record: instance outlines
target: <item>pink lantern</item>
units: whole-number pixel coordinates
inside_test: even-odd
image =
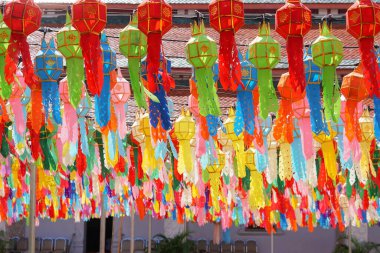
[[[126,121],[126,116],[125,105],[130,97],[131,95],[130,85],[128,81],[124,78],[123,77],[120,68],[118,70],[117,82],[111,91],[111,100],[114,105],[116,114],[117,115],[118,123],[119,136],[123,139],[125,136],[127,132]]]

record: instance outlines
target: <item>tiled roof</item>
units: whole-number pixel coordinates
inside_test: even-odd
[[[184,50],[186,43],[191,36],[190,26],[174,26],[164,37],[164,50],[165,54],[172,62],[172,68],[188,68],[192,67],[186,62]],[[352,68],[357,62],[359,58],[359,52],[357,46],[357,41],[350,35],[346,31],[344,27],[339,27],[333,30],[334,35],[343,41],[344,47],[344,60],[339,68]],[[247,50],[247,46],[258,34],[257,26],[249,25],[239,30],[236,35],[236,40],[239,46],[239,50],[243,52]],[[122,28],[108,28],[105,30],[112,48],[118,52],[118,61],[119,67],[127,67],[127,60],[119,53],[118,40],[119,33]],[[282,58],[281,63],[276,67],[281,69],[286,68],[287,57],[285,47],[285,40],[272,29],[272,35],[282,46],[281,54]],[[31,45],[32,57],[36,54],[39,49],[39,45],[43,34],[40,32],[35,32],[27,39]],[[319,36],[319,29],[314,28],[305,36],[305,44],[309,44]],[[206,28],[207,34],[215,40],[219,41],[219,35],[213,28]],[[53,33],[47,33],[47,39],[55,34]],[[375,39],[379,42],[380,36]]]

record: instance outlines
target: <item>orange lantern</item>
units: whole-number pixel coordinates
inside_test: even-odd
[[[144,0],[138,7],[138,27],[140,31],[147,35],[147,42],[148,46],[147,51],[147,63],[148,90],[152,92],[156,92],[158,88],[155,79],[157,78],[160,66],[160,59],[162,40],[162,36],[170,30],[172,25],[172,7],[163,0]]]
[[[363,66],[363,73],[368,82],[367,87],[371,96],[374,92],[378,98],[380,95],[380,74],[376,58],[374,47],[374,38],[380,31],[380,6],[371,0],[358,0],[346,11],[346,22],[347,32],[349,33],[358,40],[361,59]]]
[[[222,85],[225,90],[231,90],[235,91],[239,85],[242,85],[241,78],[241,67],[234,35],[244,24],[244,4],[242,0],[212,0],[209,6],[210,26],[220,33],[220,37],[219,44],[220,42],[219,55],[219,78]]]
[[[342,95],[346,98],[345,119],[345,132],[348,140],[352,141],[355,135],[360,142],[361,137],[361,133],[360,128],[357,108],[357,104],[369,96],[368,91],[366,88],[366,81],[363,74],[363,66],[361,63],[354,71],[344,77],[342,82],[341,91]]]
[[[305,74],[303,60],[303,38],[310,30],[312,23],[311,11],[298,0],[287,0],[284,6],[277,10],[275,22],[276,22],[276,30],[281,36],[287,40],[286,46],[287,50],[289,67],[289,73],[291,81],[291,87],[293,91],[299,94],[303,93],[306,87]]]
[[[5,70],[6,80],[8,84],[14,83],[14,78],[19,60],[19,54],[21,54],[23,61],[23,72],[26,84],[31,88],[35,87],[39,85],[38,78],[34,73],[34,66],[30,54],[29,45],[27,42],[27,36],[34,32],[40,27],[42,12],[40,8],[35,4],[33,0],[14,0],[9,2],[5,6],[4,21],[11,30],[12,31],[10,40],[10,44],[7,51],[6,60],[6,68]]]
[[[99,0],[79,0],[72,5],[72,25],[81,33],[80,42],[85,66],[88,90],[91,95],[100,95],[103,84],[103,67],[99,33],[100,35],[103,30],[107,22],[107,6]]]

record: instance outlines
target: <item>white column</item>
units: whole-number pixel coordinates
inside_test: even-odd
[[[151,253],[152,243],[151,245],[152,237],[152,216],[150,215],[148,215],[148,253]]]
[[[130,252],[133,253],[134,251],[134,244],[135,236],[134,225],[135,213],[133,203],[131,206],[131,225],[130,240],[131,240],[130,243]]]
[[[100,230],[100,243],[99,252],[101,253],[105,253],[105,245],[106,227],[106,212],[104,202],[104,194],[102,194],[101,197],[101,213]]]
[[[36,206],[36,167],[35,165],[30,163],[29,165],[30,171],[30,196],[29,217],[29,234],[28,249],[30,253],[35,253],[35,226]]]

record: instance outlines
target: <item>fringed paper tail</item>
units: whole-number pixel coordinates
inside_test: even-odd
[[[155,93],[158,89],[157,85],[156,80],[158,77],[158,72],[160,67],[160,63],[161,49],[162,38],[160,33],[149,33],[147,37],[147,46],[148,44],[147,53],[147,68],[148,86],[148,90],[153,93]]]
[[[321,97],[320,95],[321,93],[320,85],[316,85],[312,84],[314,85],[307,85],[306,89],[306,93],[308,101],[308,103],[310,106],[310,116],[311,126],[313,133],[317,135],[323,131],[327,134],[329,134],[327,124],[323,115]]]
[[[294,94],[301,95],[304,91],[306,87],[305,74],[303,59],[303,37],[299,36],[294,37],[288,37],[286,46],[287,50],[288,59],[289,67],[289,73],[291,85],[293,90]]]
[[[87,87],[89,94],[93,96],[97,95],[100,96],[103,86],[104,75],[103,72],[103,63],[100,44],[100,39],[98,35],[89,33],[87,34],[81,34],[80,40],[80,44],[82,51],[85,67],[87,83]]]
[[[263,69],[258,69],[258,75],[259,95],[260,117],[265,120],[270,112],[277,113],[279,107],[276,92],[273,85],[272,75],[272,71],[269,69],[261,70]]]
[[[9,99],[10,96],[12,92],[12,88],[11,85],[8,84],[5,77],[5,71],[6,67],[5,62],[5,55],[0,55],[0,92],[1,98],[6,100]]]
[[[82,90],[84,78],[84,66],[83,59],[81,58],[69,58],[71,59],[67,59],[66,68],[68,86],[69,94],[69,98],[70,102],[74,108],[77,108],[81,100],[82,94]]]
[[[361,61],[363,65],[363,73],[365,77],[369,82],[367,82],[367,90],[371,96],[375,93],[379,98],[380,94],[379,80],[380,76],[374,45],[374,37],[369,37],[367,38],[362,38],[358,40],[359,45],[359,49],[361,57]]]
[[[147,109],[147,104],[145,98],[144,92],[144,88],[140,80],[140,71],[141,63],[139,58],[135,58],[131,57],[132,58],[128,58],[128,66],[130,77],[130,82],[132,87],[133,93],[134,98],[138,107]]]
[[[255,126],[255,115],[252,91],[238,91],[237,96],[236,115],[234,127],[234,132],[235,130],[236,135],[240,135],[241,131],[242,132],[244,128],[245,130],[249,135],[253,135],[254,134]]]
[[[229,30],[227,31],[222,31],[220,34],[219,62],[219,79],[222,85],[224,90],[230,90],[235,91],[241,83],[241,67],[239,58],[236,44],[235,39],[234,31]]]
[[[95,95],[95,115],[96,121],[99,125],[101,127],[105,127],[108,123],[110,120],[111,115],[110,106],[110,76],[106,75],[104,77],[104,83],[100,95]]]

